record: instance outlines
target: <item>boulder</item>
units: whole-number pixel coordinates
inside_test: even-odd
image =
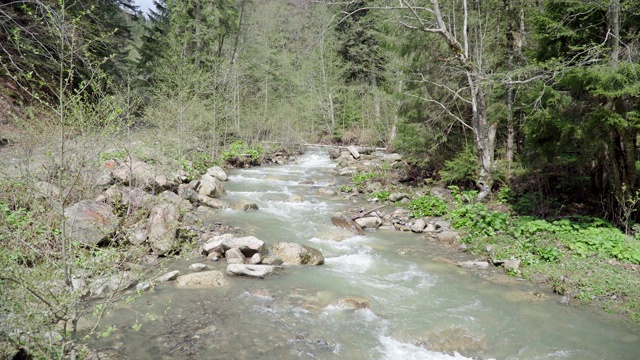
[[[400,201],[406,198],[408,198],[408,195],[405,193],[393,193],[389,195],[389,199],[391,202],[395,202]]]
[[[223,242],[230,239],[234,238],[233,234],[225,234],[223,235],[214,236],[208,239],[206,243],[202,246],[200,251],[203,255],[207,255],[212,252],[218,250],[218,252],[223,253],[224,251]]]
[[[222,245],[225,250],[233,248],[238,248],[246,256],[251,256],[256,253],[265,253],[265,242],[253,236],[246,236],[248,237],[232,238],[226,238],[222,241]]]
[[[252,265],[259,264],[262,262],[262,255],[259,253],[255,253],[248,261],[249,264],[254,264]]]
[[[114,181],[113,172],[109,169],[104,169],[97,178],[94,183],[94,186],[99,187],[105,187],[111,185]]]
[[[303,202],[303,198],[301,196],[297,195],[292,195],[291,197],[287,199],[288,202],[295,203],[301,203]]]
[[[130,206],[133,210],[140,209],[145,209],[150,210],[156,202],[156,198],[152,195],[139,188],[131,187],[124,187],[120,189],[119,188],[122,204],[126,206]],[[109,190],[114,191],[111,187]]]
[[[359,159],[361,155],[360,154],[355,146],[352,145],[347,147],[347,150],[351,155],[354,159]]]
[[[271,248],[271,253],[283,260],[284,264],[291,265],[320,265],[324,264],[324,257],[320,251],[316,249],[296,243],[286,242],[280,242],[275,244]]]
[[[319,188],[316,192],[318,193],[316,194],[323,195],[332,196],[337,195],[337,193],[334,189],[328,188]]]
[[[462,262],[458,262],[457,265],[462,268],[475,270],[480,269],[488,269],[490,264],[486,261],[464,261]]]
[[[158,201],[166,203],[170,203],[178,207],[179,210],[184,213],[193,210],[193,205],[187,200],[181,197],[172,191],[166,190],[157,196]]]
[[[228,177],[227,174],[221,167],[217,166],[214,166],[206,170],[208,171],[205,173],[221,181],[228,181]]]
[[[338,301],[338,306],[345,308],[349,310],[356,310],[370,307],[370,300],[362,297],[351,296],[342,299]]]
[[[240,199],[230,207],[233,209],[239,211],[243,211],[258,210],[258,207],[256,203],[250,200],[246,199]]]
[[[521,260],[517,259],[511,259],[504,261],[503,268],[508,271],[512,271],[516,272],[519,271],[521,262]]]
[[[176,244],[176,234],[178,226],[179,214],[178,207],[172,204],[166,203],[154,206],[151,211],[148,222],[148,226],[149,232],[148,237],[148,241],[156,255],[162,255],[173,249]]]
[[[455,231],[443,231],[435,235],[438,241],[443,242],[449,244],[451,244],[459,240],[460,240],[460,235]]]
[[[151,165],[141,161],[137,161],[129,161],[121,163],[113,172],[114,178],[124,184],[134,187],[139,187],[159,191],[162,189],[170,188],[171,184],[165,175],[159,174],[158,170]]]
[[[107,204],[88,200],[84,200],[64,209],[65,225],[66,232],[69,240],[78,242],[89,246],[96,245],[110,236],[115,232],[119,224],[119,220],[113,212],[113,208]]]
[[[196,189],[199,194],[210,197],[214,198],[220,195],[226,194],[224,187],[221,181],[210,175],[206,174],[202,176],[202,177]]]
[[[451,230],[451,223],[447,221],[443,220],[438,220],[434,222],[435,230],[438,231],[444,231]]]
[[[452,194],[451,190],[447,189],[437,188],[432,188],[430,191],[430,195],[446,202],[451,202],[454,200]]]
[[[135,245],[139,245],[143,243],[147,240],[148,234],[148,229],[145,223],[137,223],[127,229],[126,230],[127,238],[131,244]]]
[[[246,260],[246,258],[242,252],[237,248],[231,248],[224,253],[226,260],[228,264],[244,264]]]
[[[55,185],[48,182],[39,181],[35,181],[33,185],[34,197],[40,199],[44,199],[48,201],[55,202],[59,201],[60,197],[60,189]]]
[[[203,288],[216,287],[228,285],[228,281],[222,272],[215,270],[193,273],[180,276],[177,279],[177,284],[179,287],[192,288]]]
[[[424,219],[417,219],[411,227],[411,231],[417,233],[422,233],[424,230],[426,226],[426,221],[425,223]]]
[[[363,228],[371,228],[375,229],[381,226],[382,224],[382,219],[376,216],[369,216],[365,217],[359,218],[353,221],[357,224]]]
[[[198,201],[198,195],[196,191],[188,184],[180,184],[178,187],[178,195],[182,198],[187,200],[193,203],[197,203]]]
[[[332,223],[336,226],[344,228],[348,230],[357,235],[364,235],[364,232],[361,226],[359,225],[347,216],[341,213],[335,213],[331,218]]]
[[[236,275],[252,277],[263,278],[267,275],[273,272],[277,267],[272,265],[258,265],[236,264],[229,264],[227,267],[227,274],[232,275]]]
[[[165,282],[174,280],[178,278],[179,275],[180,277],[180,272],[179,270],[176,270],[169,272],[156,278],[155,281],[160,282]]]
[[[210,207],[214,209],[224,209],[228,208],[228,204],[224,201],[207,196],[200,194],[197,197],[198,202],[206,206]]]
[[[90,285],[89,284],[90,290],[91,298],[95,299],[107,297],[115,292],[123,291],[135,285],[137,282],[129,271],[125,271],[109,277],[100,277],[93,279]]]
[[[196,272],[203,271],[207,269],[207,265],[202,263],[194,263],[189,266],[189,270]]]

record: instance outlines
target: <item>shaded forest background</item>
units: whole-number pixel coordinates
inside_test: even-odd
[[[109,129],[113,135],[149,131],[157,136],[157,143],[180,159],[202,154],[215,158],[233,142],[315,143],[385,147],[401,152],[414,167],[410,180],[436,182],[479,190],[479,197],[506,196],[519,213],[550,217],[580,214],[596,215],[624,226],[637,217],[638,187],[638,132],[640,128],[640,3],[629,0],[575,1],[532,0],[358,1],[343,2],[242,0],[157,0],[148,17],[139,12],[131,0],[19,0],[0,3],[0,89],[3,129],[44,132],[61,129],[62,137],[89,135]]]

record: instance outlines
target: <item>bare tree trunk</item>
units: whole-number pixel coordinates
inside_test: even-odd
[[[396,110],[394,116],[394,120],[392,126],[389,140],[389,144],[390,144],[396,139],[397,135],[397,128],[399,120],[399,113],[401,105],[401,102],[399,98],[396,103]],[[398,94],[402,94],[402,80],[400,79],[398,83]]]

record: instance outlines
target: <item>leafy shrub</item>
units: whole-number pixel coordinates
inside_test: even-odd
[[[469,230],[472,235],[496,236],[496,234],[506,232],[509,228],[510,223],[508,214],[490,210],[483,204],[471,204],[461,205],[451,212],[451,216],[453,219],[453,226],[457,228],[465,228]]]
[[[259,145],[254,147],[248,146],[245,142],[238,140],[229,145],[228,149],[221,154],[221,160],[225,162],[230,162],[232,159],[243,156],[248,155],[253,162],[258,162],[264,154],[264,149]]]
[[[367,181],[376,177],[376,174],[372,172],[366,172],[364,173],[359,173],[353,176],[352,180],[357,188],[363,190],[366,185]]]
[[[390,192],[385,190],[381,190],[381,191],[374,192],[372,195],[372,198],[376,198],[380,200],[381,201],[387,201],[389,200]]]
[[[441,216],[445,215],[448,211],[448,207],[446,203],[442,200],[438,198],[428,195],[418,198],[413,200],[406,204],[406,208],[412,211],[411,216],[415,218],[421,218],[427,216]]]

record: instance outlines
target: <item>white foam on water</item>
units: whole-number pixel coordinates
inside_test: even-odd
[[[366,253],[359,253],[357,254],[350,254],[327,258],[325,258],[325,265],[332,270],[341,273],[347,273],[360,274],[364,273],[372,267],[375,262],[375,258],[373,255]]]
[[[427,350],[409,343],[399,341],[387,336],[380,336],[379,340],[381,344],[376,350],[382,355],[381,359],[390,360],[473,360],[456,353],[452,355]]]
[[[386,279],[395,283],[401,282],[406,283],[412,283],[417,282],[416,287],[421,288],[428,288],[436,284],[436,278],[432,275],[420,270],[415,263],[411,263],[406,271],[404,271],[387,275],[385,278]]]

